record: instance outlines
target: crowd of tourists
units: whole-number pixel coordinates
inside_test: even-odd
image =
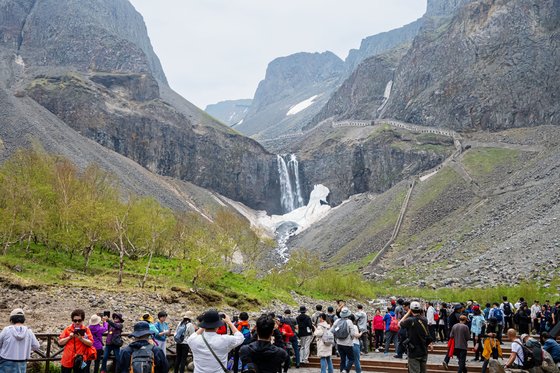
[[[555,364],[560,364],[560,347],[555,338],[560,319],[560,301],[553,305],[546,301],[542,306],[537,300],[530,308],[523,298],[512,305],[505,296],[502,301],[482,306],[471,300],[461,304],[409,301],[392,297],[385,307],[367,309],[359,304],[352,311],[341,299],[331,306],[316,305],[314,312],[310,312],[302,305],[295,316],[289,308],[280,315],[269,313],[251,319],[246,311],[232,318],[215,310],[209,310],[199,316],[187,311],[172,331],[165,312],[159,312],[156,319],[150,314],[143,314],[133,325],[133,332],[128,335],[133,341],[124,347],[123,333],[125,320],[122,314],[106,312],[92,315],[86,325],[86,313],[78,308],[70,314],[71,324],[58,336],[58,343],[62,348],[61,373],[106,373],[112,356],[116,373],[168,373],[167,344],[172,338],[176,346],[174,373],[184,373],[190,360],[195,373],[264,372],[281,373],[308,363],[312,352],[320,359],[321,373],[334,373],[333,356],[340,356],[339,372],[348,373],[353,368],[360,373],[362,356],[372,353],[388,355],[391,350],[397,360],[407,356],[409,373],[425,373],[429,351],[433,349],[435,343],[447,343],[447,353],[442,366],[448,370],[451,357],[457,357],[459,373],[467,373],[467,353],[470,348],[474,353],[474,361],[481,361],[484,373],[491,359],[502,358],[502,347],[505,337],[511,342],[512,352],[508,360],[502,363],[505,368],[533,369],[543,363],[544,350],[550,355]],[[10,315],[10,324],[0,332],[0,373],[26,373],[26,363],[32,351],[39,351],[40,343],[30,329],[25,326],[25,312],[21,309],[14,309]]]

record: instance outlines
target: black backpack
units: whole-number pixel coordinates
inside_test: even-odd
[[[526,345],[521,343],[517,341],[516,341],[512,343],[514,343],[519,344],[522,349],[523,353],[523,357],[522,361],[523,365],[523,369],[530,369],[535,367],[536,365],[536,359],[532,349],[528,348]],[[541,363],[542,365],[542,360]]]
[[[508,316],[512,315],[512,307],[510,303],[508,302],[504,302],[503,306],[503,310],[505,315]]]
[[[133,350],[131,357],[130,373],[154,373],[155,369],[155,364],[154,345],[148,344],[137,349]]]

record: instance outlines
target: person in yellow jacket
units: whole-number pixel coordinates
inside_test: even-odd
[[[482,355],[484,362],[482,368],[482,373],[485,373],[491,359],[497,359],[503,357],[502,353],[502,349],[498,338],[497,339],[499,327],[495,318],[490,318],[487,324],[482,327],[481,336],[484,336],[483,348]]]

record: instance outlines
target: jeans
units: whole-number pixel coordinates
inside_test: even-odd
[[[176,354],[176,356],[174,368],[174,373],[184,373],[188,354],[189,350],[189,346],[188,345],[183,343],[180,343],[176,345],[177,356]]]
[[[391,343],[393,343],[395,348],[395,352],[397,352],[398,342],[398,336],[396,332],[388,331],[386,331],[385,336],[385,348],[384,352],[387,353],[389,352],[389,348]]]
[[[426,373],[427,370],[426,367],[428,357],[426,356],[422,356],[424,357],[412,358],[408,357],[408,372],[411,373]]]
[[[333,369],[334,371],[332,360],[330,356],[328,357],[321,357],[320,361],[321,365],[321,373],[333,373]]]
[[[107,362],[109,358],[111,352],[113,352],[115,356],[114,364],[114,368],[115,370],[118,365],[118,361],[120,356],[120,347],[118,346],[110,345],[106,345],[104,351],[103,359],[101,367],[101,371],[103,372],[107,372]]]
[[[458,373],[467,373],[466,361],[467,355],[467,350],[465,349],[455,349],[455,355],[457,356],[458,360],[459,367],[458,368]]]
[[[307,362],[310,354],[310,347],[313,337],[314,336],[304,336],[300,338],[301,340],[301,351],[300,362]]]
[[[98,349],[97,352],[97,357],[94,363],[93,373],[98,373],[99,371],[100,366],[103,359],[103,349]]]
[[[361,351],[360,346],[359,344],[354,344],[353,347],[353,353],[354,361],[353,361],[356,371],[356,373],[360,373],[362,372],[360,362],[360,355]],[[348,372],[350,371],[351,367],[351,365],[349,365],[347,371]]]
[[[17,361],[11,361],[0,358],[0,372],[5,373],[26,373],[27,363],[26,361],[21,362]]]
[[[406,352],[403,345],[403,340],[404,342],[407,338],[407,333],[406,329],[403,329],[401,328],[398,333],[398,346],[396,349],[396,355],[400,358],[402,358],[403,354]]]
[[[384,331],[382,330],[375,330],[375,349],[378,349],[383,346],[383,339]]]
[[[364,332],[360,338],[360,342],[361,350],[362,352],[367,353],[369,352],[369,334],[366,330],[366,332]]]
[[[338,348],[340,356],[340,372],[344,371],[348,372],[350,367],[353,365],[354,361],[354,353],[353,348],[352,346],[348,346],[338,345]]]
[[[300,365],[300,351],[298,338],[295,336],[290,339],[290,342],[292,346],[294,351],[294,355],[296,367],[299,367]]]
[[[437,341],[436,340],[437,328],[439,327],[435,324],[431,325],[429,325],[428,328],[429,334],[432,339],[433,342]]]

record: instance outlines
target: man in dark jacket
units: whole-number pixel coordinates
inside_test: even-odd
[[[135,339],[135,341],[122,350],[118,364],[117,373],[130,373],[132,356],[134,352],[143,348],[152,349],[154,362],[154,373],[169,373],[169,367],[167,359],[162,350],[158,347],[151,345],[149,341],[152,335],[149,324],[145,321],[141,321],[134,325],[134,331],[129,335]]]
[[[307,310],[305,306],[300,306],[300,315],[298,315],[296,319],[298,327],[298,335],[301,341],[301,345],[300,362],[306,364],[308,363],[308,359],[310,354],[310,348],[313,337],[314,327],[311,318],[306,314]]]
[[[419,302],[411,302],[408,312],[403,317],[399,323],[399,326],[407,331],[407,350],[409,373],[426,373],[426,365],[428,358],[428,349],[432,350],[432,343],[433,341],[428,331],[428,321],[422,314],[422,308]]]
[[[247,370],[262,373],[277,373],[282,372],[282,365],[288,358],[288,353],[283,349],[276,346],[272,345],[271,340],[272,335],[275,328],[275,320],[267,315],[262,315],[257,321],[257,330],[258,340],[240,348],[240,357],[243,365]]]

